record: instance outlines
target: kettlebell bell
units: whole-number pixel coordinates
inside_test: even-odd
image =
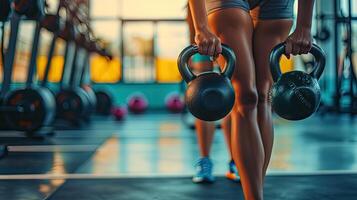
[[[190,57],[198,52],[198,47],[194,45],[186,47],[180,54],[178,58],[178,65],[179,71],[183,79],[187,84],[187,89],[185,95],[185,103],[189,111],[197,118],[206,121],[215,121],[223,118],[232,110],[235,100],[235,94],[230,80],[233,74],[235,66],[236,58],[235,54],[231,48],[226,45],[222,44],[222,54],[226,61],[226,65],[222,72],[218,73],[212,71],[203,73],[196,75],[192,72],[188,64]]]
[[[273,110],[281,117],[288,120],[301,120],[310,116],[315,113],[320,103],[321,97],[320,86],[319,88],[318,80],[321,76],[324,70],[326,57],[324,52],[320,47],[315,44],[312,45],[310,52],[315,58],[315,63],[311,73],[307,73],[302,71],[292,71],[282,74],[281,72],[279,60],[285,51],[285,43],[282,43],[274,47],[270,55],[270,65],[271,73],[274,83],[270,92]]]

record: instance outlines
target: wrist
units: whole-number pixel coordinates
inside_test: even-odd
[[[208,25],[197,25],[199,26],[195,27],[195,32],[198,33],[205,32],[209,31]]]
[[[311,24],[305,23],[297,23],[296,25],[296,29],[306,30],[307,31],[311,31]]]

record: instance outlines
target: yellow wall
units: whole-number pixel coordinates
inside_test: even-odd
[[[175,59],[169,59],[161,58],[157,58],[156,61],[157,77],[157,81],[160,82],[177,82],[181,80],[181,77],[178,70],[177,64],[177,60]]]
[[[62,74],[63,67],[64,61],[63,56],[53,56],[51,63],[51,69],[49,73],[48,81],[51,82],[59,82],[61,78]],[[37,72],[38,78],[39,80],[43,80],[45,71],[45,69],[47,62],[47,57],[45,56],[39,56],[37,62],[37,67],[38,65]]]
[[[121,78],[121,64],[119,58],[115,58],[115,56],[111,61],[106,59],[106,58],[99,56],[92,56],[91,59],[91,66],[90,68],[91,80],[98,83],[114,83],[118,82]]]

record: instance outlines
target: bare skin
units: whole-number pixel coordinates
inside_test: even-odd
[[[313,0],[299,0],[297,27],[289,37],[288,34],[292,24],[291,20],[258,20],[253,23],[252,17],[246,12],[238,8],[229,8],[217,11],[207,16],[205,8],[205,0],[188,0],[192,11],[194,27],[196,33],[195,42],[198,45],[200,53],[212,56],[216,56],[221,53],[221,41],[227,44],[233,49],[237,56],[236,69],[232,81],[236,94],[236,102],[231,114],[232,122],[232,134],[231,141],[233,158],[239,170],[245,199],[252,200],[256,200],[263,199],[263,183],[264,179],[271,155],[273,143],[273,131],[271,115],[271,106],[267,100],[268,92],[272,82],[268,64],[268,56],[273,46],[282,41],[286,42],[286,55],[294,55],[307,53],[311,47],[311,27],[312,13],[314,2]]]
[[[222,42],[228,44],[234,51],[237,56],[236,70],[233,76],[232,83],[236,93],[236,102],[231,114],[232,120],[232,147],[233,158],[238,168],[241,178],[244,194],[246,199],[262,199],[262,188],[263,174],[262,172],[264,160],[264,150],[257,121],[257,107],[258,97],[256,89],[254,62],[252,49],[253,29],[253,23],[249,14],[241,9],[231,8],[215,12],[209,15],[209,24],[212,32],[220,38]]]
[[[287,20],[281,19],[283,20],[257,20],[254,31],[253,42],[253,48],[254,59],[256,74],[256,84],[258,95],[258,103],[257,107],[258,111],[258,123],[261,136],[264,148],[265,157],[264,161],[263,174],[265,176],[268,167],[272,152],[274,135],[273,131],[271,109],[272,111],[270,100],[269,102],[268,94],[273,82],[270,74],[270,70],[268,60],[271,49],[278,44],[284,41],[287,37],[291,28],[293,21],[286,19]]]

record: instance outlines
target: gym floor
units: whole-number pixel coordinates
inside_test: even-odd
[[[27,138],[21,132],[4,131],[0,132],[0,142],[9,145],[9,154],[0,160],[0,195],[2,199],[16,200],[49,199],[194,199],[243,199],[240,183],[231,182],[223,178],[226,171],[228,157],[223,136],[218,129],[212,151],[212,158],[214,162],[214,172],[219,177],[213,185],[199,185],[191,183],[191,176],[194,171],[193,165],[198,157],[197,141],[194,132],[183,123],[180,115],[155,112],[138,115],[129,115],[125,121],[118,122],[110,118],[93,118],[91,123],[82,127],[69,130],[62,127],[56,127],[55,136],[43,138]],[[275,118],[275,146],[266,183],[265,195],[266,199],[357,199],[357,120],[346,116],[330,116],[315,116],[304,121],[290,122]]]

